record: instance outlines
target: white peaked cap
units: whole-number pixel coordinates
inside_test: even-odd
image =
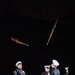
[[[59,62],[57,60],[53,59],[52,62],[55,66],[59,66]]]
[[[49,68],[50,66],[51,65],[46,65],[43,67],[47,68],[45,67]]]
[[[19,60],[18,63],[17,61],[15,65],[17,68],[18,64],[22,64],[21,60],[20,62]]]
[[[68,70],[69,68],[70,67],[65,67],[65,70]]]

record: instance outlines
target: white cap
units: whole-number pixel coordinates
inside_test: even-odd
[[[46,65],[43,67],[47,68],[50,68],[50,65]]]
[[[20,62],[19,60],[18,63],[17,61],[15,65],[17,68],[18,64],[22,64],[21,60]]]
[[[57,60],[53,59],[52,62],[55,66],[59,66],[59,62]]]
[[[65,67],[65,70],[68,70],[69,68],[70,67]]]

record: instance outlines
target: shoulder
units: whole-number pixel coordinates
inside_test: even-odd
[[[57,71],[59,71],[59,69],[54,69]]]
[[[41,75],[45,75],[46,73],[47,72],[42,72]]]
[[[59,69],[55,69],[59,72],[61,71]]]
[[[54,68],[53,73],[57,74],[61,74],[60,73],[59,69],[55,69]]]
[[[18,71],[18,69],[16,69],[15,68],[14,73],[17,73]]]

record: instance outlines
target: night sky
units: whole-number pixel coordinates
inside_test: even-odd
[[[41,75],[41,74],[44,70],[44,65],[49,64],[51,64],[52,59],[55,59],[59,61],[60,65],[58,68],[60,70],[61,74],[62,75],[65,73],[64,67],[69,66],[70,68],[70,75],[74,73],[74,59],[73,61],[75,54],[74,56],[74,52],[75,46],[74,48],[75,28],[74,30],[75,19],[74,2],[68,1],[53,1],[55,0],[49,1],[45,1],[47,0],[41,1],[30,1],[12,0],[8,1],[6,0],[2,0],[4,1],[0,1],[0,38],[0,71],[1,75],[12,75],[16,67],[15,68],[15,63],[19,60],[23,62],[23,69],[26,71],[27,75]],[[19,40],[24,42],[30,45],[29,46],[29,47],[15,43],[16,42],[11,41],[10,37],[13,37],[19,39]],[[53,26],[57,18],[58,18],[58,22],[55,29],[51,39],[48,45],[46,45],[48,39],[51,32]]]

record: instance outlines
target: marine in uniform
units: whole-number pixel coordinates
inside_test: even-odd
[[[16,62],[15,66],[18,68],[14,71],[13,75],[26,75],[25,71],[23,70],[22,69],[22,63],[23,62],[20,61]]]
[[[59,66],[59,62],[57,60],[53,59],[51,65],[50,75],[60,75],[60,72],[58,68],[57,70],[57,66]]]
[[[69,75],[69,67],[65,67],[65,71],[66,71],[64,75]]]
[[[45,65],[44,68],[45,69],[44,72],[41,73],[41,75],[50,75],[50,65]]]

